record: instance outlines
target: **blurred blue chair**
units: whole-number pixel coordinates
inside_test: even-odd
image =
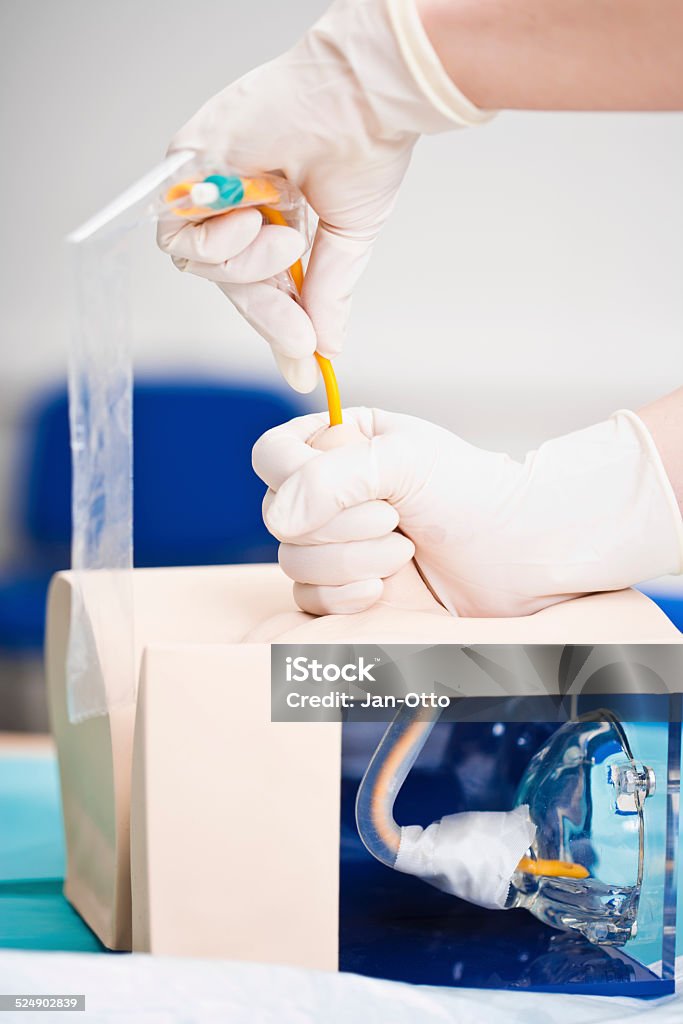
[[[251,446],[266,429],[309,410],[293,395],[235,384],[200,381],[147,381],[136,384],[134,394],[134,558],[137,566],[189,565],[276,561],[278,546],[262,524],[261,507],[264,488],[251,469]],[[18,653],[39,652],[43,641],[46,590],[52,572],[69,566],[71,522],[71,478],[67,396],[63,390],[39,402],[29,419],[23,470],[17,482],[15,501],[16,516],[25,541],[21,559],[0,572],[0,651]]]
[[[659,606],[680,632],[683,632],[683,576],[677,579],[662,581],[655,581],[636,587]]]

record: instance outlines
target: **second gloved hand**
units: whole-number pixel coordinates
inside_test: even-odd
[[[413,417],[367,409],[345,410],[346,419],[356,421],[365,440],[322,453],[308,443],[326,422],[323,415],[305,416],[267,432],[254,447],[253,467],[269,488],[264,503],[265,524],[280,541],[280,564],[295,583],[295,598],[302,609],[317,614],[356,612],[369,607],[381,597],[384,579],[394,574],[413,557],[436,597],[451,613],[468,616],[519,616],[583,593],[619,589],[652,577],[681,571],[683,526],[674,495],[651,436],[636,414],[621,410],[606,421],[546,443],[519,462],[503,454],[479,450],[448,431]]]

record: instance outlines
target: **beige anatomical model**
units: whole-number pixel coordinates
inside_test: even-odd
[[[137,699],[109,709],[109,714],[76,724],[68,721],[66,658],[75,577],[68,572],[56,576],[50,591],[47,642],[47,670],[54,733],[58,744],[67,844],[66,894],[106,945],[115,948],[263,960],[327,968],[336,967],[340,730],[338,724],[270,723],[270,642],[505,644],[681,643],[678,631],[649,599],[632,590],[592,595],[561,603],[525,617],[486,619],[452,617],[434,598],[412,562],[386,583],[381,601],[357,614],[315,617],[296,609],[290,580],[274,565],[138,570],[132,573]],[[107,640],[107,615],[92,616],[105,696],[117,692],[126,653]],[[92,573],[83,592],[100,610],[107,601],[107,573]]]

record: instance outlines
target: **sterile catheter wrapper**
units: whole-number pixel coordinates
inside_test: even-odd
[[[69,371],[69,397],[73,476],[72,513],[72,568],[75,574],[68,653],[68,709],[70,721],[80,721],[134,701],[137,675],[132,581],[133,553],[133,350],[131,328],[131,239],[161,219],[181,217],[194,221],[224,214],[237,207],[257,206],[268,220],[295,226],[308,237],[307,208],[302,196],[280,176],[265,174],[247,176],[231,168],[206,163],[185,152],[173,154],[66,238],[73,289],[73,321]],[[295,299],[297,291],[288,272],[273,281]],[[150,231],[149,248],[155,247]]]

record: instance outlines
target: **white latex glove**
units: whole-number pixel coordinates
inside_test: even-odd
[[[365,439],[334,450],[319,452],[307,443],[326,422],[324,414],[301,417],[267,432],[254,446],[253,467],[269,488],[264,503],[265,524],[280,541],[280,565],[295,582],[294,595],[301,609],[317,614],[356,612],[369,607],[382,596],[383,579],[397,572],[413,555],[423,577],[450,613],[468,616],[520,616],[583,593],[620,589],[649,578],[681,571],[683,560],[683,525],[673,492],[650,434],[635,413],[621,410],[604,422],[547,442],[520,463],[503,454],[479,450],[444,429],[412,417],[367,409],[348,409],[345,420],[356,423]]]
[[[250,173],[279,170],[301,189],[319,218],[302,298],[303,308],[265,279],[288,268],[304,251],[306,241],[293,229],[263,224],[256,209],[239,211],[195,225],[175,222],[161,224],[158,242],[180,267],[216,282],[242,314],[271,345],[280,369],[289,383],[299,391],[311,391],[319,379],[313,351],[332,358],[342,349],[352,291],[368,260],[372,244],[393,207],[415,143],[421,133],[435,133],[485,120],[488,116],[473,106],[458,90],[439,63],[411,0],[338,0],[295,46],[278,58],[250,72],[208,101],[172,140],[169,151],[192,150]]]

